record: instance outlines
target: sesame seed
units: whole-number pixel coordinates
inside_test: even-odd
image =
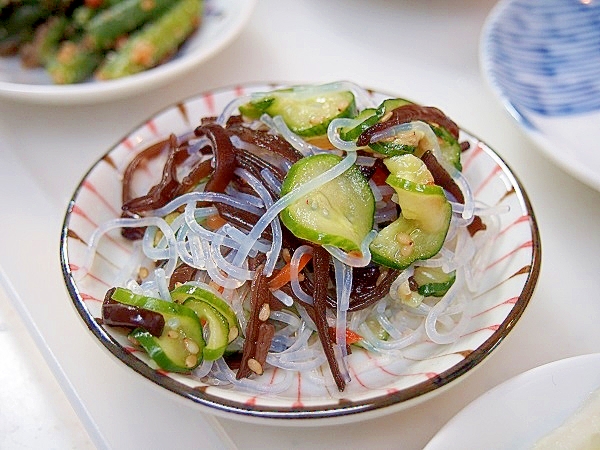
[[[395,235],[395,240],[400,244],[404,245],[408,245],[412,244],[412,240],[409,234],[401,232],[400,232]]]
[[[402,247],[400,251],[400,254],[405,257],[410,255],[413,253],[414,245],[411,241],[411,243],[403,246]]]
[[[167,337],[172,338],[170,339],[175,339],[179,337],[179,333],[177,331],[173,330],[169,330],[167,333]]]
[[[189,338],[184,338],[183,342],[186,348],[190,353],[195,355],[199,353],[200,349],[197,343],[191,339]]]
[[[154,0],[145,0],[141,2],[140,7],[143,11],[149,11],[155,8],[155,4]]]
[[[381,271],[375,283],[376,286],[379,286],[383,281],[386,277],[388,272],[387,270],[381,270]]]
[[[231,342],[238,337],[239,333],[239,329],[237,327],[233,327],[229,329],[228,340],[230,342]]]
[[[195,366],[197,364],[198,360],[197,356],[193,354],[191,354],[186,357],[185,362],[186,367],[191,368]]]
[[[139,277],[142,279],[148,278],[149,272],[148,268],[141,266],[138,272]]]
[[[250,358],[247,363],[248,364],[248,368],[253,372],[259,375],[263,374],[263,369],[261,364],[255,359],[254,358]]]
[[[269,318],[270,314],[270,305],[267,303],[263,303],[263,304],[260,309],[258,317],[260,321],[265,321]]]
[[[411,295],[410,285],[409,285],[408,281],[407,281],[399,285],[397,292],[399,296],[402,298],[403,297],[405,298]]]

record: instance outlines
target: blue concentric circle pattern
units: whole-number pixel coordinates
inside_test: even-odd
[[[527,122],[527,113],[532,112],[544,116],[560,116],[600,111],[600,0],[514,0],[496,5],[496,14],[501,15],[501,20],[492,21],[486,33],[484,44],[485,64],[492,81],[512,108]]]

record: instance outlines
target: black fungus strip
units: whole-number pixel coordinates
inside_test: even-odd
[[[326,316],[327,302],[327,292],[329,281],[329,268],[331,257],[327,251],[321,246],[313,246],[313,261],[315,280],[315,286],[313,299],[314,305],[314,321],[332,374],[339,391],[344,391],[346,382],[340,370],[334,351],[334,345],[330,334]]]

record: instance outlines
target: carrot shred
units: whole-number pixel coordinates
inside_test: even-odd
[[[218,214],[216,214],[209,216],[206,220],[206,226],[212,230],[216,230],[220,228],[225,224],[228,223],[227,221]]]
[[[346,328],[346,345],[351,345],[356,343],[362,340],[363,338],[361,335],[348,328]],[[332,340],[335,340],[336,332],[336,328],[334,327],[330,327],[329,330],[330,335],[332,338]]]
[[[280,269],[278,273],[271,278],[268,283],[269,290],[275,290],[279,289],[291,281],[291,266],[289,262],[285,266]],[[312,256],[310,253],[304,253],[300,258],[298,266],[298,271],[301,271],[308,263],[311,260]]]

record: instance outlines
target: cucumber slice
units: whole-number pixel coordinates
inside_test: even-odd
[[[449,288],[453,285],[456,278],[456,275],[454,271],[447,273],[438,267],[419,267],[421,266],[415,268],[413,278],[418,285],[418,293],[424,296],[429,296],[440,297],[446,294]]]
[[[346,127],[341,128],[339,134],[340,138],[346,141],[351,141],[357,139],[359,135],[371,126],[375,124],[379,121],[379,116],[376,109],[372,108],[368,108],[363,110],[356,116],[356,120],[359,121],[358,125]]]
[[[228,303],[214,292],[194,285],[184,284],[172,290],[171,295],[172,299],[176,302],[183,303],[190,297],[196,300],[206,302],[215,309],[227,320],[229,333],[228,338],[229,343],[236,339],[239,334],[239,327],[237,318],[234,311]]]
[[[434,132],[438,138],[442,155],[446,161],[455,167],[458,171],[462,171],[461,156],[462,151],[458,140],[446,129],[442,127],[431,126]]]
[[[335,118],[352,117],[356,114],[356,106],[354,94],[349,91],[331,89],[331,85],[323,86],[301,86],[273,91],[266,93],[257,94],[253,100],[239,107],[241,115],[250,119],[257,119],[264,114],[274,117],[279,115],[293,132],[304,137],[309,137],[326,135],[329,123]]]
[[[393,98],[391,99],[387,99],[383,101],[377,109],[377,113],[381,120],[384,121],[388,119],[387,115],[394,109],[408,104],[412,104],[412,102],[408,100],[400,98]]]
[[[158,366],[163,369],[170,372],[188,373],[199,364],[202,359],[192,354],[187,350],[182,336],[169,337],[165,333],[159,337],[155,337],[146,330],[142,328],[136,328],[128,335],[135,340]]]
[[[419,130],[410,130],[397,133],[387,138],[368,144],[370,149],[386,156],[396,156],[415,153],[419,147],[421,140],[424,136],[423,132]]]
[[[228,344],[229,326],[227,319],[214,308],[206,302],[191,297],[184,301],[183,305],[193,310],[201,321],[206,323],[209,331],[207,341],[202,353],[203,359],[213,361],[222,357]]]
[[[401,215],[398,219],[381,230],[371,244],[370,248],[373,260],[379,264],[398,269],[404,269],[416,260],[429,258],[438,253],[444,242],[449,227],[452,211],[450,203],[446,199],[443,189],[432,183],[433,177],[422,161],[413,155],[401,155],[384,161],[392,173],[385,181],[396,190],[401,211]]]
[[[409,100],[401,99],[386,99],[376,108],[368,108],[361,111],[355,118],[360,121],[359,124],[353,127],[345,127],[340,130],[340,138],[347,141],[356,140],[360,135],[363,132],[380,121],[387,120],[387,115],[394,109],[403,105],[410,104]],[[379,152],[387,155],[388,153]]]
[[[367,181],[356,166],[353,166],[340,176],[319,187],[286,208],[280,214],[281,221],[297,237],[316,243],[332,245],[346,251],[359,251],[361,243],[372,228],[374,219],[375,202],[373,194]],[[301,159],[291,167],[283,183],[281,191],[282,196],[299,186],[304,184],[337,164],[341,161],[341,157],[326,152]]]
[[[200,321],[194,311],[185,306],[155,298],[138,295],[127,289],[121,288],[116,288],[112,296],[115,301],[153,311],[162,314],[165,320],[165,325],[161,336],[155,337],[143,328],[136,328],[130,334],[144,349],[153,360],[163,369],[174,372],[189,372],[202,361],[202,352],[205,345]]]
[[[416,150],[417,147],[413,145],[409,145],[403,142],[402,139],[395,139],[389,142],[382,141],[376,142],[369,144],[369,148],[375,152],[387,156],[396,156],[406,154],[413,154]]]
[[[434,178],[421,159],[413,156],[397,156],[384,159],[384,163],[393,176],[402,179],[410,181],[417,184],[428,185],[434,184]]]

